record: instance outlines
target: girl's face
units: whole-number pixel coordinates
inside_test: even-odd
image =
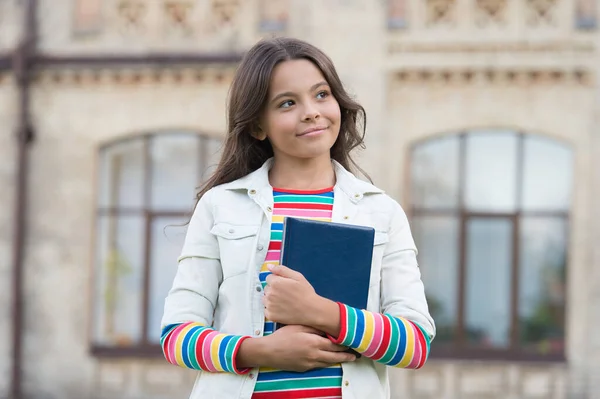
[[[307,60],[291,60],[280,63],[274,68],[271,78],[267,102],[260,119],[260,132],[255,133],[255,137],[262,140],[268,137],[273,148],[275,159],[282,161],[295,161],[319,158],[330,158],[330,150],[339,135],[341,117],[339,104],[332,94],[330,87],[320,70],[311,62]]]

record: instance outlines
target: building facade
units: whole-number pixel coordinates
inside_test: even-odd
[[[34,23],[25,24],[29,2],[0,0],[0,229],[0,398],[12,396],[16,342],[21,364],[17,391],[25,398],[186,398],[196,374],[170,365],[161,358],[158,343],[162,303],[171,282],[196,188],[215,164],[226,128],[225,109],[228,88],[241,54],[263,36],[287,35],[305,39],[321,48],[333,59],[345,84],[368,111],[366,149],[357,156],[374,181],[402,204],[409,216],[420,253],[420,265],[438,332],[428,364],[420,371],[391,370],[393,397],[410,399],[551,398],[600,398],[600,317],[600,243],[600,134],[598,2],[591,0],[327,0],[74,0],[70,1],[38,1]],[[28,115],[34,139],[27,145],[26,185],[18,185],[23,166],[16,133],[23,130],[23,84],[20,66],[23,59],[28,64]],[[19,203],[24,211],[24,241],[18,241]],[[21,45],[34,26],[36,48]],[[22,273],[20,296],[13,277],[17,267]],[[18,245],[25,256],[18,263]]]

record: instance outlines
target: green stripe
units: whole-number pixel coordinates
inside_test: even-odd
[[[335,199],[329,197],[305,196],[292,195],[290,196],[276,196],[274,199],[274,203],[312,203],[333,204]]]
[[[255,392],[276,391],[282,390],[301,389],[317,388],[336,387],[340,387],[342,383],[342,377],[318,377],[314,378],[307,377],[309,378],[300,378],[284,380],[257,382],[255,386]]]
[[[350,345],[353,341],[356,333],[356,321],[357,317],[355,312],[358,311],[350,306],[346,306],[346,312],[347,316],[346,321],[347,324],[346,335],[341,345],[346,346]]]
[[[196,349],[198,337],[202,332],[205,328],[199,328],[195,331],[194,331],[192,336],[190,339],[188,349],[188,355],[190,362],[195,370],[200,370],[200,368],[196,355]]]
[[[283,237],[283,232],[281,231],[271,231],[271,241],[281,241]]]
[[[404,348],[398,348],[400,337],[400,327],[397,320],[394,317],[387,315],[384,316],[389,318],[391,327],[391,333],[390,340],[387,351],[384,355],[379,361],[380,363],[387,364],[392,360],[398,350],[404,350]]]
[[[233,355],[235,348],[237,345],[241,337],[233,337],[229,342],[225,350],[225,359],[226,365],[223,365],[224,370],[232,372],[234,372],[233,365]],[[219,348],[220,352],[224,348]]]

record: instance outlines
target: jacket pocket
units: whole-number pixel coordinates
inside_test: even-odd
[[[379,285],[381,277],[381,268],[384,251],[386,245],[389,241],[389,237],[386,232],[376,231],[374,239],[373,255],[372,259],[370,279],[370,286]]]
[[[211,231],[218,239],[221,264],[224,280],[231,277],[241,274],[247,271],[250,259],[260,226],[256,225],[237,225],[225,222],[221,222],[214,225]]]

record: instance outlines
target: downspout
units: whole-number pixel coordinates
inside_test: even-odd
[[[13,55],[13,69],[16,79],[18,91],[18,124],[16,133],[18,150],[17,155],[17,169],[14,218],[13,267],[12,284],[13,288],[12,303],[12,362],[10,386],[10,399],[22,399],[22,347],[23,325],[23,277],[24,255],[26,239],[26,224],[29,165],[28,158],[30,146],[34,138],[34,133],[31,121],[30,110],[30,87],[33,57],[36,43],[36,0],[26,1],[25,18],[23,25],[22,39]]]

